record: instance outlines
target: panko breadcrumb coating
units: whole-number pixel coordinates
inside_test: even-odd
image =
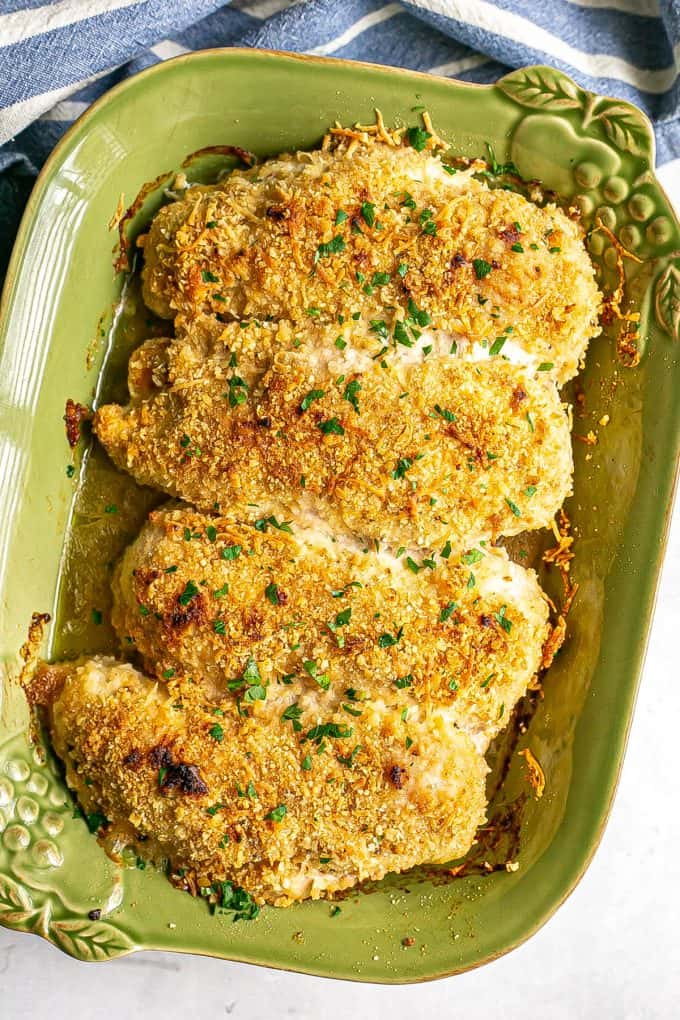
[[[335,129],[319,151],[284,155],[213,185],[191,187],[156,215],[144,245],[144,300],[160,317],[174,319],[174,337],[148,340],[129,359],[129,405],[99,408],[93,428],[115,463],[136,479],[196,505],[155,510],[114,571],[112,623],[134,665],[99,656],[40,668],[26,689],[30,703],[44,707],[55,750],[66,763],[66,777],[110,850],[132,845],[142,857],[169,864],[173,882],[255,907],[320,897],[418,864],[451,860],[466,854],[485,815],[485,751],[563,637],[563,618],[554,629],[535,573],[511,562],[495,539],[548,525],[571,489],[570,420],[556,387],[575,375],[597,326],[601,298],[579,226],[553,204],[540,208],[518,194],[480,181],[481,162],[459,171],[433,152],[440,143],[428,128],[424,152],[387,133],[379,115],[376,131]]]
[[[321,516],[336,530],[391,544],[427,547],[449,540],[458,553],[476,542],[547,526],[571,489],[572,458],[568,419],[552,379],[497,355],[477,360],[458,359],[437,348],[438,334],[432,335],[428,351],[385,339],[382,321],[367,330],[316,327],[299,334],[289,323],[225,325],[202,316],[176,340],[151,339],[130,359],[130,405],[105,405],[97,412],[93,428],[115,463],[144,484],[153,485],[208,510],[220,507],[251,521],[271,513]]]
[[[258,901],[280,905],[322,895],[425,862],[444,862],[467,853],[485,813],[485,750],[538,668],[549,632],[547,605],[533,572],[511,563],[503,549],[477,548],[454,560],[447,550],[415,574],[402,560],[346,547],[319,534],[268,522],[263,529],[182,509],[157,510],[116,569],[112,620],[125,644],[136,649],[152,677],[107,657],[42,667],[28,692],[31,702],[47,706],[52,740],[85,812],[103,814],[108,845],[133,845],[151,859],[167,858],[189,889],[234,882]]]
[[[224,881],[238,883],[260,902],[284,905],[300,899],[319,896],[422,863],[454,859],[466,852],[485,813],[484,781],[488,768],[468,736],[456,728],[447,711],[410,704],[407,717],[377,699],[362,705],[361,715],[349,715],[340,708],[301,707],[299,715],[280,716],[295,700],[286,687],[276,691],[276,706],[257,700],[239,711],[234,698],[206,705],[201,688],[158,685],[128,665],[106,658],[45,668],[36,681],[42,698],[49,701],[49,726],[56,751],[67,764],[67,781],[77,792],[84,811],[105,814],[110,841],[137,844],[144,857],[167,858],[189,889]]]
[[[549,364],[560,383],[575,375],[590,338],[599,332],[597,319],[601,299],[579,226],[553,205],[540,208],[512,190],[491,189],[473,176],[474,169],[456,172],[436,155],[372,141],[362,144],[342,140],[330,149],[285,155],[244,171],[236,171],[218,185],[193,187],[158,213],[145,240],[144,297],[148,305],[163,318],[204,312],[234,319],[289,319],[299,324],[315,319],[334,323],[355,314],[392,321],[415,313],[438,328],[473,341],[490,343],[511,329],[515,343],[530,352],[535,363]]]
[[[269,523],[261,530],[226,517],[210,517],[183,509],[154,511],[137,540],[128,548],[114,575],[112,621],[122,642],[138,650],[146,670],[160,679],[186,677],[205,687],[206,697],[223,697],[229,688],[244,697],[241,678],[248,660],[256,660],[261,683],[317,692],[320,709],[346,699],[349,688],[358,703],[378,697],[397,708],[410,701],[447,706],[457,726],[468,730],[482,750],[506,722],[508,714],[540,666],[543,646],[549,634],[548,608],[534,573],[511,562],[503,549],[477,548],[453,557],[448,546],[425,563],[352,548],[294,524],[284,530]]]

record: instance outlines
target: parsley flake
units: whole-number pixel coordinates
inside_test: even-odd
[[[492,265],[483,259],[473,259],[473,266],[477,279],[481,280],[487,276],[492,270]]]
[[[300,411],[303,412],[307,411],[313,402],[322,399],[325,395],[325,391],[320,389],[312,389],[305,395],[300,404]]]
[[[419,152],[423,151],[432,137],[431,133],[417,126],[408,129],[407,135],[409,142],[414,149]]]

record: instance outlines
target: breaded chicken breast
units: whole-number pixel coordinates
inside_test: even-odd
[[[379,320],[366,330],[317,327],[299,334],[289,323],[227,324],[202,316],[176,340],[149,340],[130,361],[130,405],[104,405],[96,414],[93,428],[115,463],[144,484],[153,485],[206,509],[221,507],[251,522],[269,514],[321,515],[337,533],[350,532],[368,540],[429,548],[448,540],[457,553],[480,541],[546,526],[571,490],[572,455],[567,415],[551,378],[503,358],[501,342],[480,360],[457,358],[442,350],[436,332],[425,347],[414,347],[413,331],[405,328],[395,341]]]
[[[488,768],[469,737],[455,726],[448,711],[412,703],[405,714],[374,698],[352,714],[325,704],[323,694],[270,685],[265,701],[255,699],[245,707],[228,695],[220,704],[206,703],[200,686],[169,684],[168,688],[146,678],[131,666],[104,657],[45,669],[37,679],[32,699],[49,704],[49,726],[55,749],[67,766],[67,780],[86,812],[104,813],[110,841],[137,844],[146,858],[167,858],[189,889],[226,881],[244,887],[257,901],[283,905],[308,897],[316,897],[425,862],[452,860],[467,852],[485,812],[484,779]]]
[[[123,645],[137,649],[148,672],[160,679],[188,677],[205,688],[205,697],[223,699],[229,691],[248,704],[252,684],[243,679],[248,662],[257,662],[255,685],[260,693],[280,688],[284,696],[313,691],[323,706],[358,717],[366,703],[377,698],[398,713],[410,704],[446,706],[455,725],[466,730],[482,751],[505,724],[514,705],[540,667],[543,646],[549,634],[548,607],[534,572],[512,563],[503,549],[477,547],[460,557],[451,555],[449,546],[423,562],[353,548],[312,530],[271,520],[257,527],[235,523],[231,517],[209,517],[182,508],[154,511],[137,540],[128,548],[114,574],[112,620]]]
[[[274,318],[303,323],[313,319],[335,323],[354,314],[391,320],[410,316],[473,342],[488,342],[512,330],[514,342],[531,353],[536,362],[549,365],[560,383],[575,375],[590,338],[598,333],[600,297],[580,227],[552,204],[542,209],[511,190],[491,189],[473,176],[473,169],[456,172],[431,152],[376,143],[341,142],[331,149],[279,157],[246,171],[233,173],[220,185],[190,188],[184,197],[160,209],[145,240],[144,299],[162,318],[203,312],[239,320]]]

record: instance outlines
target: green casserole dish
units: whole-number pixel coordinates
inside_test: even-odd
[[[678,224],[653,174],[654,146],[651,125],[634,106],[585,93],[563,74],[545,67],[523,69],[484,87],[383,67],[250,50],[217,50],[191,54],[153,67],[110,91],[76,123],[50,157],[28,203],[5,285],[0,322],[0,925],[39,934],[80,960],[102,960],[138,949],[186,951],[328,976],[380,982],[418,981],[453,974],[493,959],[519,944],[543,924],[575,886],[596,849],[613,798],[631,719],[665,544],[680,444],[680,285]],[[153,868],[115,865],[100,849],[74,805],[50,751],[31,744],[28,711],[18,681],[21,649],[33,612],[51,613],[41,653],[48,657],[112,649],[105,593],[107,564],[131,537],[156,498],[116,472],[98,449],[81,443],[72,462],[61,423],[67,398],[85,404],[123,396],[125,361],[147,320],[134,279],[111,267],[116,235],[108,226],[123,194],[127,201],[158,177],[126,228],[134,238],[159,206],[166,183],[191,152],[231,144],[263,156],[317,145],[330,124],[372,123],[377,107],[388,124],[417,124],[422,107],[456,154],[485,157],[487,147],[580,208],[586,227],[601,224],[588,241],[606,291],[616,286],[617,251],[610,230],[636,259],[626,257],[625,311],[640,313],[636,367],[624,366],[615,322],[591,345],[576,407],[574,433],[597,440],[575,444],[575,494],[566,505],[577,539],[572,572],[580,587],[568,620],[567,643],[546,677],[543,698],[534,700],[528,734],[519,715],[494,754],[495,775],[508,768],[491,801],[489,826],[462,878],[443,868],[417,870],[347,894],[339,912],[323,901],[278,910],[267,907],[252,923],[210,913],[205,902],[177,891]],[[546,774],[546,794],[534,799],[519,750],[530,748]],[[213,151],[192,162],[187,172],[192,179],[212,180],[226,158]],[[505,870],[505,858],[520,861],[518,870]],[[554,571],[543,580],[557,592]]]

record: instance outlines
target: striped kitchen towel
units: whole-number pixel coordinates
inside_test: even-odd
[[[34,176],[66,128],[91,102],[118,81],[154,63],[191,50],[217,46],[261,47],[372,61],[487,83],[513,68],[534,63],[547,63],[565,70],[587,89],[632,100],[644,109],[655,123],[659,164],[680,157],[678,62],[680,55],[680,0],[393,0],[234,0],[226,5],[223,0],[0,0],[0,246],[9,247]],[[7,252],[0,250],[0,271]]]

